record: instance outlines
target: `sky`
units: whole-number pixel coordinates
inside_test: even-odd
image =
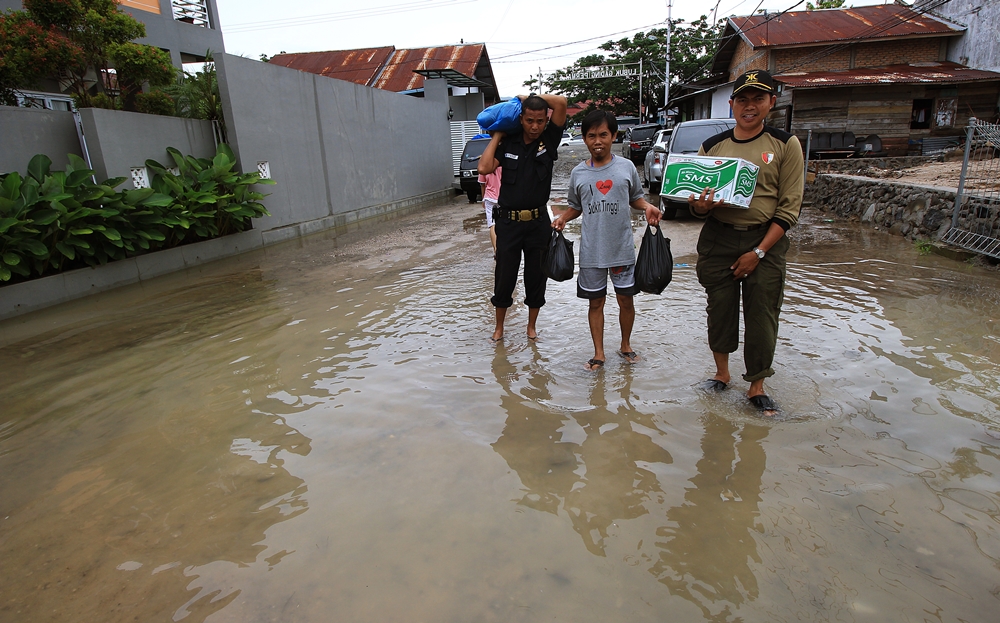
[[[528,91],[522,83],[539,72],[548,73],[572,64],[577,58],[595,52],[600,44],[664,26],[668,13],[667,0],[631,0],[623,5],[611,0],[363,0],[216,0],[227,53],[256,59],[262,54],[339,50],[383,46],[410,48],[485,42],[501,97],[513,96]],[[796,0],[717,0],[672,0],[672,16],[689,22],[716,9],[719,19],[731,15],[748,15],[758,8],[778,12],[796,5]],[[884,0],[848,0],[846,7],[882,4]],[[806,10],[804,0],[792,10]]]

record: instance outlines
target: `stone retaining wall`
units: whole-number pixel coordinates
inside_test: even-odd
[[[940,187],[912,185],[891,181],[836,174],[818,175],[815,182],[806,186],[805,200],[812,202],[814,209],[833,212],[840,216],[855,216],[865,223],[870,223],[893,234],[904,236],[910,240],[923,239],[939,240],[950,226],[955,198],[955,190]]]
[[[934,156],[912,156],[838,159],[820,160],[812,159],[809,163],[810,170],[820,174],[831,173],[840,173],[851,174],[870,167],[882,169],[903,169],[915,167],[930,162],[943,162],[946,158],[942,155]]]

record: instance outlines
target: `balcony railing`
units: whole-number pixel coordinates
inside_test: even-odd
[[[207,28],[211,28],[207,3],[206,0],[171,0],[172,10],[174,19],[180,21]]]

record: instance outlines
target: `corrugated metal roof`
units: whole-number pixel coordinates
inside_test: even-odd
[[[423,88],[424,77],[412,72],[416,70],[441,70],[450,69],[490,84],[483,89],[495,96],[495,81],[484,44],[462,45],[397,50],[393,46],[352,50],[281,54],[271,58],[269,62],[287,67],[395,92],[410,92]]]
[[[832,72],[806,72],[775,75],[775,79],[790,87],[804,89],[838,86],[861,85],[940,83],[946,84],[985,81],[1000,81],[1000,73],[969,68],[952,62],[941,62],[916,65],[895,65],[876,68],[857,69]]]
[[[423,88],[424,77],[412,72],[418,69],[453,69],[467,76],[476,77],[476,70],[483,52],[484,44],[434,47],[396,50],[380,75],[372,86],[382,89],[397,92],[410,91]]]
[[[299,70],[369,86],[374,82],[382,69],[393,55],[395,48],[391,46],[350,50],[282,54],[272,57],[268,62]]]
[[[901,37],[958,35],[966,29],[929,14],[921,14],[908,7],[894,4],[884,4],[856,8],[790,12],[776,17],[758,14],[747,17],[729,17],[729,25],[738,31],[742,30],[742,35],[754,48],[836,43],[863,38],[868,40]]]

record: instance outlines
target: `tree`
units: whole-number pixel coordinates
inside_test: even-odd
[[[636,114],[639,109],[639,77],[569,80],[565,77],[579,69],[604,65],[638,64],[641,57],[644,69],[642,102],[646,111],[663,106],[664,88],[664,65],[667,47],[667,30],[663,28],[637,33],[632,37],[604,43],[599,47],[606,52],[584,56],[569,67],[555,72],[547,83],[552,90],[567,95],[572,102],[588,101],[592,103],[589,109],[600,106],[611,110],[617,114]],[[685,26],[683,20],[672,20],[673,29],[670,46],[671,97],[678,96],[680,84],[707,77],[713,52],[717,46],[724,22],[711,26],[706,15]]]
[[[222,101],[220,96],[217,75],[210,50],[206,55],[206,62],[201,71],[194,73],[186,72],[178,73],[175,83],[162,89],[176,102],[176,115],[184,117],[209,120],[217,123],[222,137],[222,141],[226,143],[226,130],[223,115]]]
[[[810,2],[807,2],[807,10],[813,11],[819,9],[830,9],[841,8],[845,4],[845,0],[818,0],[816,5]]]
[[[171,84],[174,80],[176,73],[169,54],[161,49],[132,42],[110,44],[107,48],[108,54],[115,67],[123,108],[127,110],[135,110],[136,96],[142,92],[143,84],[147,83],[152,87],[162,87]]]
[[[34,85],[42,78],[49,77],[59,80],[62,87],[75,95],[79,107],[91,106],[93,98],[103,91],[114,97],[114,85],[102,83],[102,77],[111,75],[110,69],[117,64],[117,87],[122,88],[125,109],[134,109],[135,97],[144,83],[163,84],[167,66],[171,68],[166,83],[172,81],[173,73],[168,54],[161,50],[132,42],[146,35],[145,26],[133,17],[121,11],[116,0],[23,0],[24,10],[4,14],[0,30],[4,36],[0,44],[0,97],[10,98],[10,90]],[[14,34],[9,40],[8,31]],[[39,46],[29,45],[38,41]]]
[[[0,14],[0,105],[17,105],[16,93],[18,89],[36,87],[43,78],[55,75],[64,67],[82,64],[84,56],[82,50],[54,28],[46,28],[33,21],[27,13],[21,11]]]

